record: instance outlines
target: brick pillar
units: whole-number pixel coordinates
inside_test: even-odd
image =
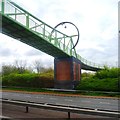
[[[79,82],[81,78],[81,67],[80,63],[82,63],[77,59],[73,57],[68,57],[70,58],[55,58],[54,61],[54,87],[58,89],[74,89],[76,85],[78,85]]]

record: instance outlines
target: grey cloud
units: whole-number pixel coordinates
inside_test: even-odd
[[[12,55],[12,51],[8,48],[2,48],[0,51],[0,56],[3,57],[11,56]]]
[[[118,52],[117,43],[112,42],[108,42],[111,43],[106,45],[104,44],[100,44],[99,47],[104,48],[104,50],[94,49],[96,48],[83,49],[79,49],[79,52],[82,57],[85,58],[90,61],[93,62],[101,64],[107,63],[111,65],[112,65],[116,64],[114,63],[118,61]]]
[[[43,54],[44,53],[40,51],[35,49],[32,49],[28,51],[23,55],[30,56],[38,56]]]

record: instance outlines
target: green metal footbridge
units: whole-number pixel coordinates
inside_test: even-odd
[[[76,48],[72,49],[73,43],[73,39],[75,36],[76,35],[70,36],[69,36],[55,29],[53,34],[51,36],[51,30],[52,32],[54,28],[45,23],[28,12],[13,2],[9,0],[0,0],[0,23],[2,23],[1,29],[2,27],[2,33],[12,37],[13,38],[29,45],[50,55],[56,58],[57,57],[70,57],[72,56],[80,60],[81,62],[81,68],[85,70],[97,71],[98,70],[103,69],[103,66],[98,65],[83,58],[78,54],[77,54],[75,49]],[[66,40],[69,40],[69,42],[67,45],[65,44]]]

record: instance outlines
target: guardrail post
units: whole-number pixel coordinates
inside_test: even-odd
[[[27,105],[26,108],[26,112],[24,113],[28,113],[29,111],[29,109]]]
[[[70,112],[68,112],[68,119],[70,119]]]

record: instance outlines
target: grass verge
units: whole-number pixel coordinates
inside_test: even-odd
[[[72,91],[68,92],[70,91],[60,91],[50,90],[42,88],[27,88],[13,87],[4,87],[6,88],[2,88],[2,90],[12,90],[17,91],[32,92],[41,92],[54,94],[58,94],[71,95],[79,95],[92,96],[96,96],[111,97],[120,97],[120,93],[116,92],[110,92],[96,91],[87,91],[83,90],[85,91],[79,90],[75,91],[71,92]]]

